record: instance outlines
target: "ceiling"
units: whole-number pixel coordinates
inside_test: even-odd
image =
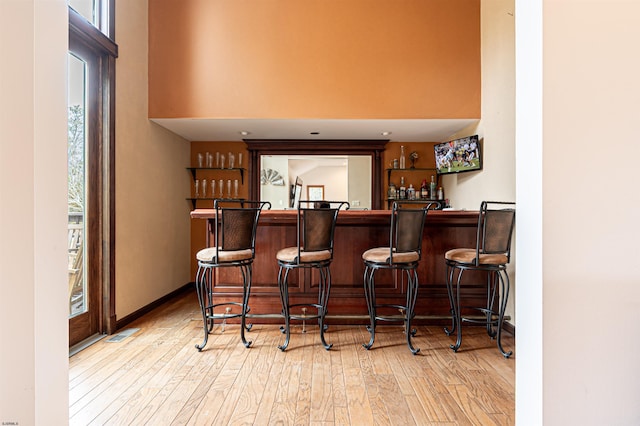
[[[477,119],[194,119],[184,118],[166,119],[156,118],[150,120],[190,141],[241,141],[245,139],[291,140],[314,139],[330,140],[387,139],[391,141],[424,142],[442,142],[450,139],[453,134],[480,120]]]

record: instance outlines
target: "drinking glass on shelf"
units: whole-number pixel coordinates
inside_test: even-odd
[[[198,198],[199,196],[199,181],[197,178],[195,181],[195,198]]]
[[[231,179],[227,180],[227,192],[230,199],[231,197],[231,180],[229,180]]]
[[[203,167],[203,155],[202,153],[198,153],[197,155],[197,159],[198,167],[201,168]]]
[[[234,168],[235,159],[235,155],[231,153],[229,153],[229,168],[232,169]]]
[[[211,197],[214,198],[215,198],[215,194],[216,182],[214,179],[211,179]]]
[[[238,198],[238,195],[239,183],[238,179],[235,179],[234,182],[234,198]]]
[[[224,164],[225,166],[225,156],[223,153],[220,157],[220,168],[224,169],[225,168]]]
[[[221,199],[223,196],[223,188],[224,190],[223,181],[221,178],[219,181],[219,192]]]
[[[207,183],[206,179],[203,179],[202,182],[202,196],[205,197],[206,197],[207,193]]]
[[[215,154],[216,164],[215,162],[215,167],[218,168],[220,167],[220,156],[219,152],[216,152]]]
[[[242,163],[243,155],[244,154],[240,153],[238,155],[238,167],[241,168],[242,168]]]
[[[213,166],[213,155],[208,152],[206,152],[206,167],[208,168],[212,168]]]

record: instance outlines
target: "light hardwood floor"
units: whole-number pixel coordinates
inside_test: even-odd
[[[80,425],[265,424],[296,425],[403,425],[407,424],[514,425],[515,387],[515,355],[505,360],[481,327],[464,327],[461,351],[454,353],[448,348],[454,339],[445,335],[441,327],[419,326],[413,343],[422,350],[414,357],[407,348],[401,326],[385,325],[378,326],[374,347],[367,352],[361,345],[369,339],[365,326],[331,326],[326,334],[327,341],[335,346],[328,352],[320,345],[317,323],[307,325],[305,334],[298,325],[292,329],[291,343],[285,353],[276,348],[284,339],[277,326],[256,324],[247,335],[254,344],[247,350],[240,341],[238,324],[227,325],[223,333],[217,325],[205,349],[199,353],[193,345],[202,341],[202,323],[195,294],[184,294],[128,326],[141,329],[120,342],[114,343],[103,340],[71,357],[69,361],[70,425]],[[506,349],[515,349],[513,336],[505,332],[503,343]]]

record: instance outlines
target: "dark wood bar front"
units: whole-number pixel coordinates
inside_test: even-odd
[[[368,211],[343,211],[339,213],[335,234],[334,259],[331,266],[332,285],[327,318],[328,324],[366,324],[368,317],[363,287],[364,266],[361,253],[372,247],[387,246],[389,237],[390,211],[386,210]],[[419,285],[419,297],[415,310],[417,323],[434,323],[443,324],[450,320],[449,305],[446,287],[446,267],[443,254],[453,247],[475,247],[477,211],[430,211],[427,216],[423,237],[422,256],[418,269]],[[282,248],[296,245],[296,211],[292,210],[262,211],[258,227],[250,302],[251,314],[258,316],[251,320],[256,323],[269,323],[280,322],[281,303],[277,283],[278,267],[275,254]],[[318,296],[318,276],[312,276],[310,270],[302,269],[289,276],[289,292],[292,303],[308,303],[316,301]],[[376,276],[376,294],[378,303],[404,304],[405,281],[402,275],[393,275],[388,271],[381,271]],[[242,294],[241,277],[235,271],[222,269],[214,276],[216,297],[220,300],[240,299]],[[462,305],[481,306],[486,303],[485,277],[467,273],[464,281],[466,300]],[[214,209],[196,209],[191,214],[192,218],[213,221]]]

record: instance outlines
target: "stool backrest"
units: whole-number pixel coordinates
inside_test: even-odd
[[[392,208],[390,231],[390,249],[391,253],[389,258],[391,263],[393,263],[393,257],[394,253],[417,252],[420,257],[422,244],[424,225],[428,210],[435,208],[437,206],[430,203],[421,208],[403,208],[395,201]]]
[[[216,250],[231,251],[250,249],[255,253],[255,242],[257,226],[260,213],[264,207],[270,210],[271,206],[270,202],[226,199],[216,199],[214,202],[216,224],[214,232],[215,244]]]
[[[476,263],[479,259],[479,254],[505,254],[510,260],[511,241],[515,223],[515,202],[507,202],[482,201],[480,209],[478,223],[476,252],[477,250]]]
[[[349,203],[342,201],[318,201],[300,200],[298,207],[297,223],[298,237],[298,250],[313,251],[328,250],[332,253],[336,220],[339,212],[342,208],[349,209]]]

